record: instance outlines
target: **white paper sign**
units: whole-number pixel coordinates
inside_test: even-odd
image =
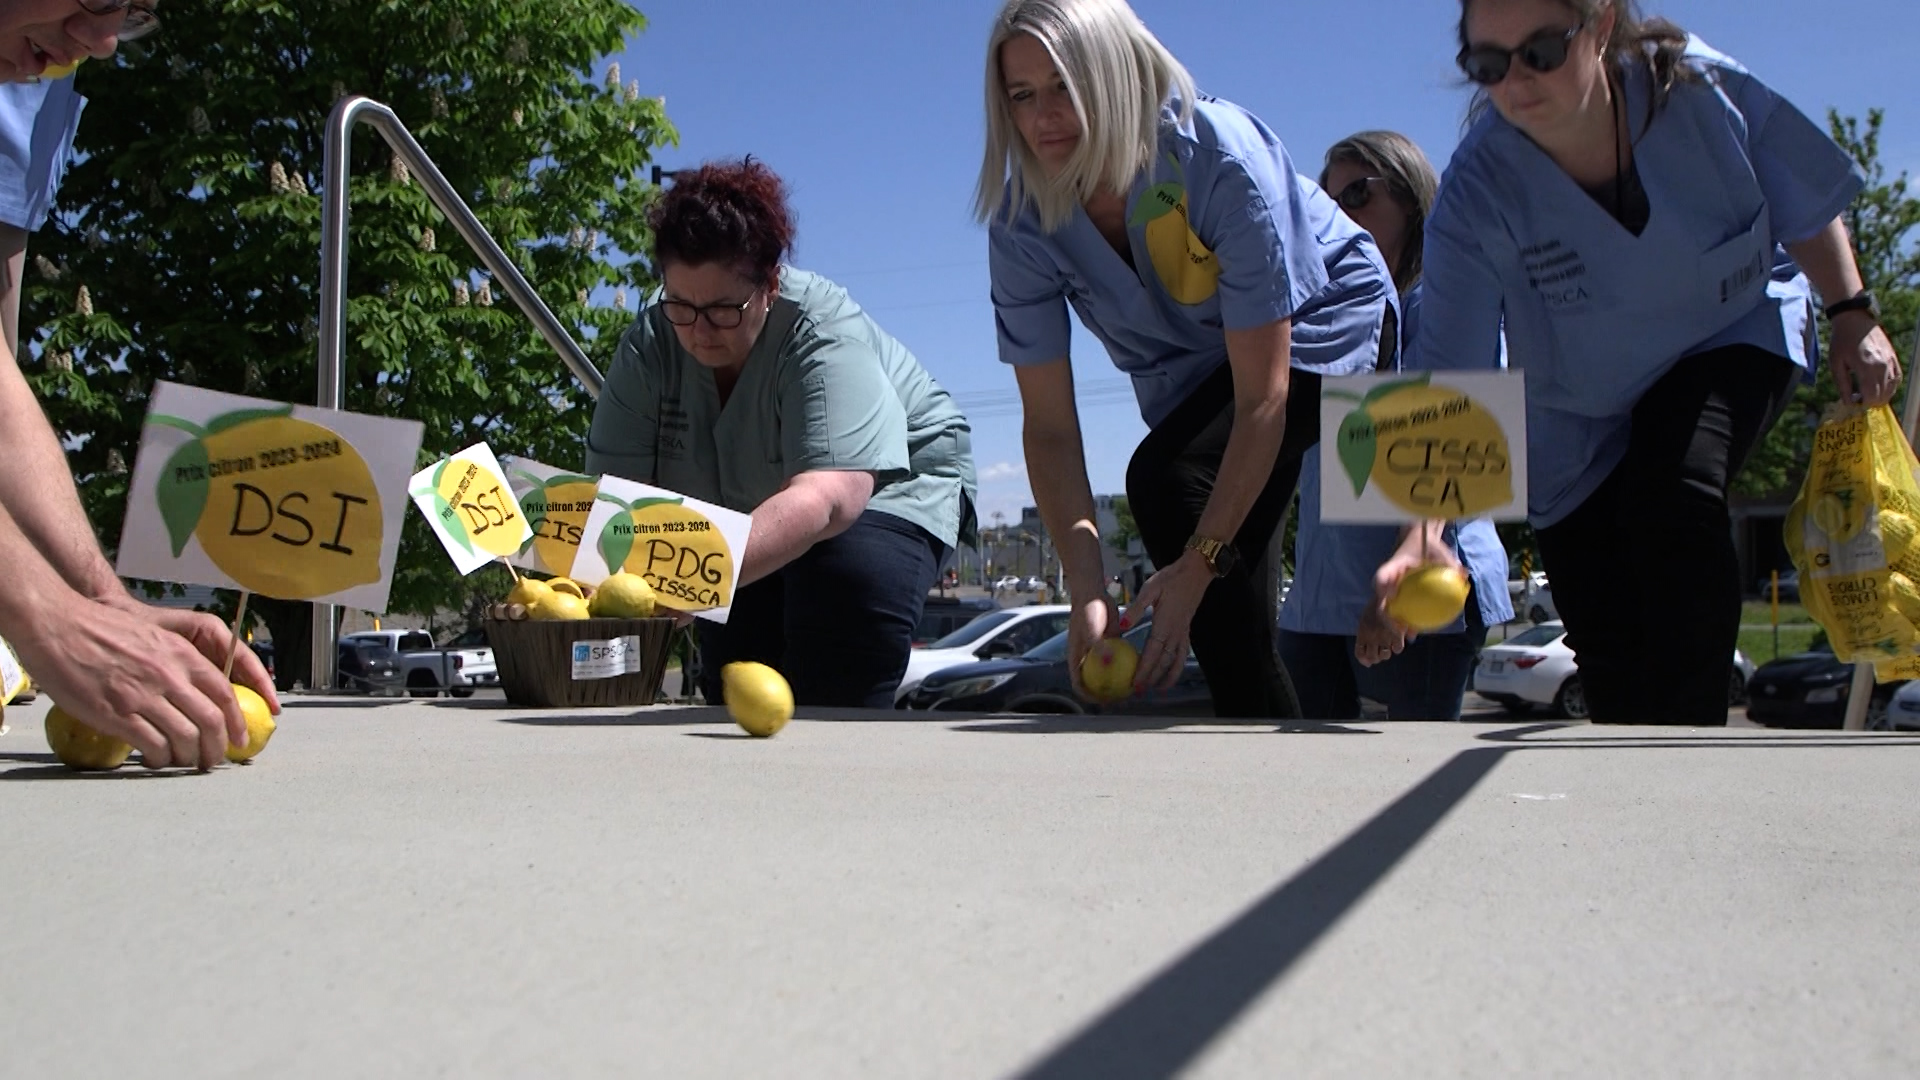
[[[407,503],[406,492],[422,436],[421,423],[281,403],[160,382],[154,388],[131,485],[117,562],[117,573],[129,578],[243,589],[269,597],[327,602],[379,613],[386,608]]]
[[[576,681],[605,679],[627,674],[637,673],[642,669],[640,640],[638,635],[628,635],[610,640],[596,641],[578,641],[573,643],[571,657],[571,678]]]
[[[570,577],[582,583],[597,585],[618,568],[642,576],[654,590],[658,603],[720,623],[726,622],[751,526],[750,516],[660,488],[611,476],[603,476]]]
[[[1468,372],[1438,371],[1324,379],[1321,392],[1321,517],[1335,523],[1399,523],[1426,518],[1521,520],[1527,509],[1526,397],[1522,372]]]
[[[11,703],[15,696],[24,689],[28,678],[23,666],[9,644],[0,639],[0,706]]]
[[[500,459],[515,498],[530,527],[531,535],[511,562],[520,567],[556,575],[570,575],[597,492],[596,478],[542,464],[527,458],[510,456]]]
[[[493,452],[484,442],[469,447],[412,476],[408,491],[462,574],[467,574],[490,562],[516,554],[531,538],[531,529]]]

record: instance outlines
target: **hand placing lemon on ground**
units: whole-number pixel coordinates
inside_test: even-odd
[[[264,699],[250,688],[235,684],[233,688],[247,725],[248,741],[245,746],[229,745],[225,755],[228,761],[239,764],[247,764],[264,749],[268,741],[277,729],[277,725]]]
[[[724,666],[721,672],[725,704],[730,715],[740,727],[756,737],[770,737],[780,731],[793,716],[794,700],[790,686],[780,673],[768,665],[749,662],[736,662]]]
[[[68,714],[56,704],[46,716],[45,729],[49,747],[63,764],[80,771],[109,771],[119,768],[128,760],[133,748],[121,739],[101,732]],[[246,721],[249,738],[245,746],[228,745],[225,756],[229,762],[248,763],[263,750],[278,727],[265,700],[249,688],[234,683],[232,687]]]
[[[1081,683],[1094,700],[1104,704],[1118,703],[1132,695],[1139,657],[1137,650],[1123,638],[1107,637],[1096,642],[1083,660],[1080,669]]]

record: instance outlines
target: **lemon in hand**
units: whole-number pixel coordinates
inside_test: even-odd
[[[78,720],[56,704],[48,713],[45,722],[46,739],[55,756],[63,763],[76,770],[113,770],[125,763],[132,750],[131,745],[113,736],[102,733]]]
[[[780,731],[792,717],[795,705],[790,685],[778,671],[764,664],[748,662],[735,662],[722,667],[723,696],[730,715],[740,727],[756,737],[769,737]]]
[[[262,751],[278,727],[264,699],[250,688],[234,683],[233,689],[246,721],[249,742],[244,746],[228,745],[225,756],[228,761],[245,764]]]
[[[1433,632],[1444,628],[1461,616],[1469,589],[1468,577],[1457,567],[1430,563],[1415,568],[1402,578],[1393,596],[1386,604],[1386,613],[1397,622],[1418,632]]]
[[[1103,638],[1091,648],[1080,667],[1082,685],[1095,700],[1104,703],[1114,703],[1124,700],[1131,695],[1139,658],[1137,650],[1123,638]]]

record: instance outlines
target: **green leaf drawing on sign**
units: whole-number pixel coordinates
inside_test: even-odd
[[[444,474],[447,468],[453,460],[449,458],[441,461],[436,466],[429,482],[432,487],[437,490],[439,487]]]
[[[1153,186],[1144,192],[1136,202],[1128,223],[1130,228],[1142,226],[1175,211],[1185,192],[1179,183],[1167,182]]]
[[[610,493],[604,492],[596,492],[596,501],[603,501],[611,504],[623,510],[629,510],[632,508],[625,501]]]
[[[1336,438],[1339,457],[1353,485],[1355,498],[1359,497],[1365,488],[1377,455],[1377,433],[1372,417],[1363,409],[1356,409],[1349,413],[1343,422]]]
[[[1370,405],[1394,393],[1407,388],[1428,385],[1432,379],[1430,373],[1424,373],[1416,377],[1394,381],[1377,386],[1369,392],[1361,402],[1362,406]]]
[[[162,414],[150,414],[147,419],[147,424],[152,426],[167,427],[183,431],[197,438],[203,437],[208,433],[201,426],[180,418]]]
[[[433,495],[435,513],[448,534],[464,550],[470,555],[475,553],[463,520],[456,515],[453,521],[449,523],[446,518],[452,508],[446,499],[436,490]]]
[[[156,490],[157,503],[168,531],[173,557],[178,558],[184,549],[206,507],[209,491],[207,474],[208,456],[203,443],[196,439],[179,447],[163,466]]]
[[[638,511],[656,505],[682,505],[684,500],[680,498],[643,498],[636,501],[628,508],[633,511]]]
[[[1348,402],[1359,404],[1364,403],[1364,398],[1360,394],[1334,389],[1323,388],[1321,392],[1323,399]]]
[[[634,538],[631,531],[631,515],[619,515],[608,521],[598,541],[598,548],[610,573],[619,571],[624,565],[627,558],[631,551]],[[619,525],[624,522],[628,523],[629,531],[623,534],[617,531]]]
[[[598,481],[592,477],[574,474],[561,474],[544,481],[545,486],[553,487],[571,484],[594,484]]]
[[[291,404],[272,408],[240,410],[224,414],[209,421],[206,429],[208,434],[215,434],[254,420],[289,416],[294,408]]]

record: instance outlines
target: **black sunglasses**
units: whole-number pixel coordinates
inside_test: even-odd
[[[1497,85],[1509,75],[1512,59],[1517,58],[1529,69],[1544,74],[1557,70],[1567,62],[1572,41],[1587,27],[1584,22],[1566,30],[1543,30],[1533,35],[1516,48],[1508,49],[1493,45],[1480,45],[1463,48],[1457,57],[1457,63],[1470,81],[1483,86]]]
[[[159,28],[159,21],[150,0],[76,0],[79,6],[90,14],[100,16],[125,12],[123,23],[117,35],[117,40],[122,43],[134,41],[149,35]]]
[[[1372,184],[1385,182],[1383,176],[1359,177],[1342,188],[1334,197],[1342,208],[1350,212],[1357,211],[1367,206],[1371,199]]]

